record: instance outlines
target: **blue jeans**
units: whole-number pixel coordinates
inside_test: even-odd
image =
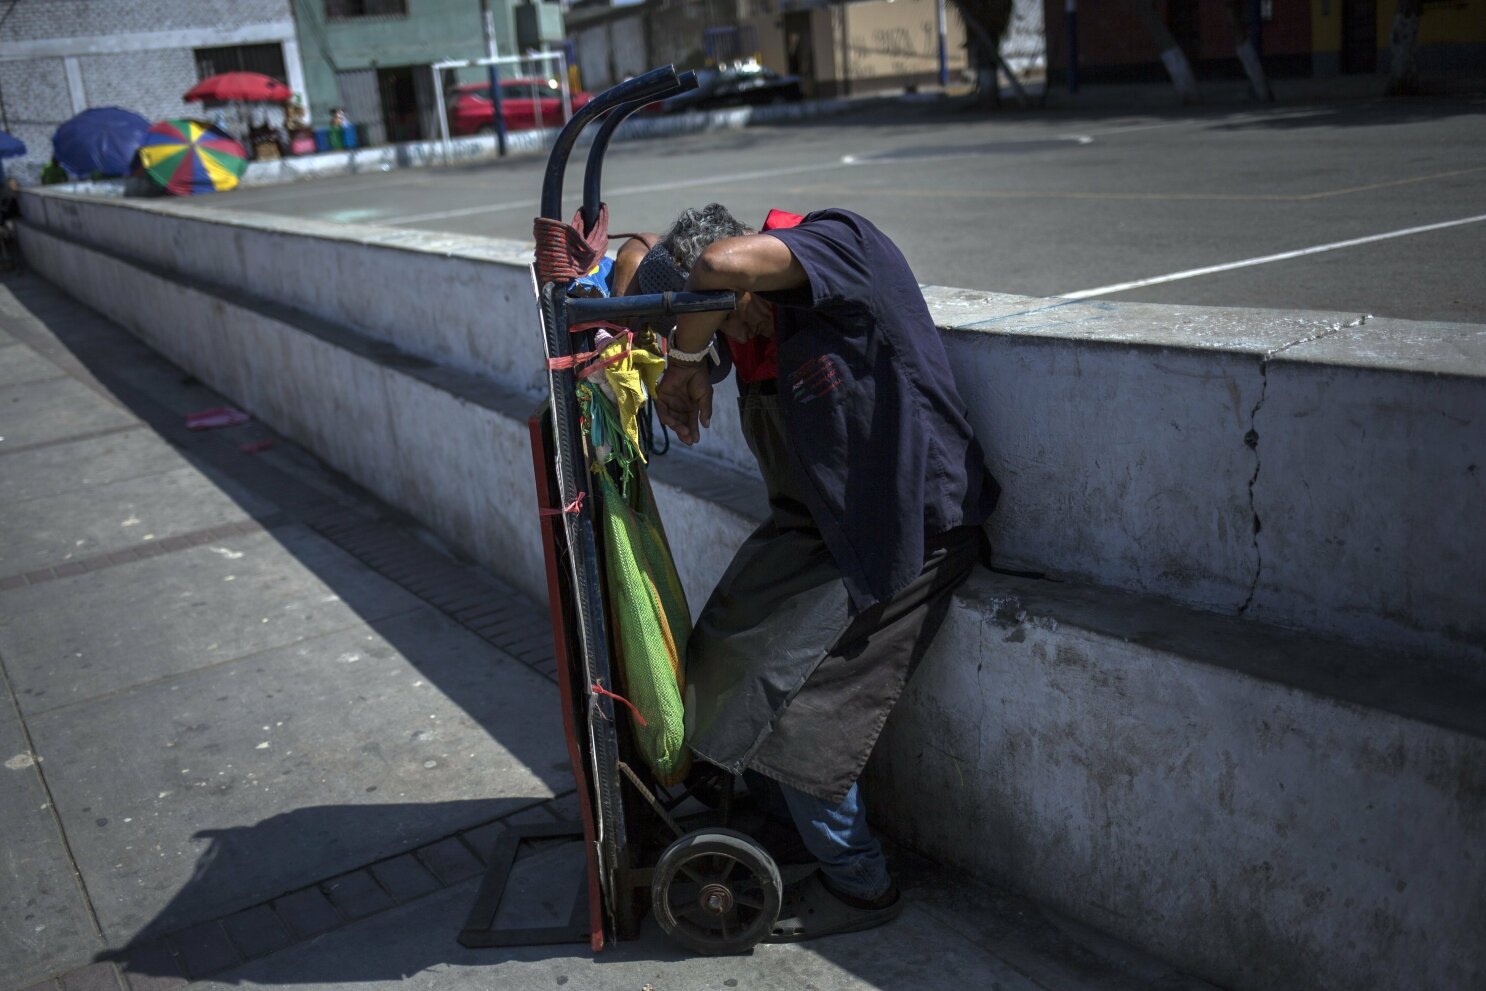
[[[751,787],[762,781],[767,790],[769,810],[776,813],[786,811],[793,820],[809,853],[821,863],[821,871],[835,889],[855,897],[872,899],[886,893],[892,885],[880,842],[870,833],[858,783],[853,785],[840,804],[833,804],[750,772],[747,776]]]

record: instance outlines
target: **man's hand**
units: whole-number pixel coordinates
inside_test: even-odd
[[[661,422],[674,431],[679,439],[690,447],[700,439],[698,417],[702,427],[710,427],[713,390],[706,362],[691,365],[672,361],[656,389],[655,400]]]

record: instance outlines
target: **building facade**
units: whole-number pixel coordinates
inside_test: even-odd
[[[302,0],[293,4],[304,52],[306,84],[311,102],[321,108],[342,107],[361,130],[364,140],[372,144],[436,137],[439,132],[434,74],[429,67],[436,62],[479,59],[486,55],[482,9],[480,0]],[[554,8],[552,4],[515,3],[511,0],[490,0],[498,52],[504,56],[551,41],[518,29],[518,22],[535,20],[560,25],[560,19],[549,16],[522,19],[518,8]],[[478,70],[453,73],[440,83],[477,79],[483,74]],[[555,9],[541,10],[542,15],[552,15]]]
[[[296,92],[304,93],[305,81],[290,0],[60,0],[11,4],[0,27],[0,127],[24,140],[29,154],[6,162],[7,173],[32,182],[51,155],[51,136],[59,124],[90,107],[119,106],[152,119],[203,115],[202,104],[186,104],[181,98],[201,77],[237,69],[261,70],[286,81]]]
[[[1391,31],[1397,0],[1265,0],[1259,5],[1264,68],[1271,77],[1386,73],[1391,52]],[[1084,2],[1077,5],[1078,76],[1081,82],[1132,82],[1165,80],[1166,74],[1156,43],[1138,18],[1133,3],[1123,0],[1117,3]],[[1486,63],[1486,0],[1424,0],[1416,53],[1416,63],[1423,73],[1479,72]],[[1157,0],[1155,9],[1201,79],[1242,76],[1227,0]],[[1067,0],[1045,0],[1050,79],[1066,80],[1069,54]]]
[[[801,77],[807,96],[832,97],[931,84],[938,80],[938,44],[935,0],[862,0],[850,3],[828,3],[823,0],[648,0],[627,6],[592,5],[570,10],[567,23],[584,87],[594,92],[651,67],[674,62],[678,68],[698,68],[738,59],[755,58],[767,68]],[[952,77],[958,79],[966,66],[963,23],[951,5],[947,17],[947,49]]]

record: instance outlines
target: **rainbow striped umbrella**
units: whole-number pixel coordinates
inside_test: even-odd
[[[139,150],[140,159],[146,173],[172,193],[184,196],[236,188],[247,163],[244,147],[220,129],[206,122],[190,119],[169,119],[153,124],[146,134]]]

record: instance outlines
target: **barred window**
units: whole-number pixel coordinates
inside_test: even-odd
[[[275,42],[263,44],[201,48],[194,50],[198,80],[227,72],[240,71],[258,72],[282,81],[286,79],[282,45]]]
[[[408,13],[406,0],[325,0],[326,18],[332,20],[384,16],[404,16]]]

